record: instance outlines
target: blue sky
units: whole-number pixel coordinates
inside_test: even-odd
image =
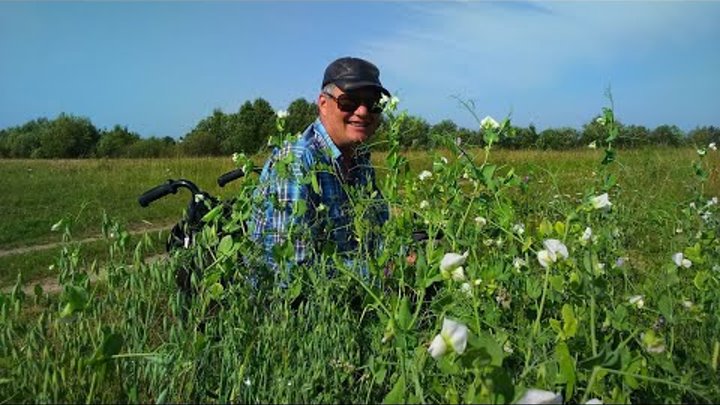
[[[366,58],[380,66],[382,83],[401,99],[400,108],[433,124],[447,118],[466,128],[478,127],[472,115],[455,98],[472,102],[479,118],[490,115],[499,119],[509,115],[516,125],[536,125],[539,129],[567,126],[579,128],[607,107],[606,88],[611,88],[617,117],[624,123],[653,127],[672,123],[687,131],[699,126],[720,124],[720,1],[563,1],[559,2],[419,1],[295,1],[182,1],[0,2],[0,129],[18,125],[39,117],[54,118],[62,112],[89,118],[100,129],[119,124],[144,136],[183,136],[217,107],[227,113],[236,112],[242,103],[262,96],[277,109],[284,109],[296,98],[316,99],[325,66],[336,57],[352,55]]]

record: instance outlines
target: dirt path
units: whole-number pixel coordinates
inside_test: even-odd
[[[35,286],[39,284],[42,288],[44,293],[53,295],[62,292],[62,287],[58,282],[58,277],[56,276],[27,281],[22,287],[23,292],[27,295],[33,295]],[[102,272],[99,274],[92,273],[88,274],[91,284],[106,278],[106,273]],[[167,257],[167,254],[156,254],[158,255],[149,256],[144,259],[145,263],[149,264]],[[14,287],[14,285],[10,285],[8,286],[3,286],[0,290],[3,293],[10,293]]]
[[[48,243],[29,246],[26,246],[3,250],[0,250],[0,257],[23,254],[38,251],[56,248],[62,246],[65,242],[56,242],[52,243]],[[128,230],[129,235],[136,235],[146,233],[158,232],[169,229],[171,227],[166,225],[161,227],[144,228],[140,228],[133,230]],[[101,236],[92,236],[79,240],[75,240],[72,242],[86,243],[95,242],[104,238]]]
[[[62,288],[58,283],[57,276],[52,276],[39,279],[25,281],[25,283],[22,288],[26,294],[33,294],[35,285],[39,284],[45,293],[54,294],[61,292]],[[14,248],[4,250],[0,250],[0,257],[23,254],[57,248],[68,242],[55,242]],[[127,231],[130,235],[134,235],[158,232],[170,229],[171,225],[165,225],[163,226],[158,226],[132,229]],[[100,235],[72,241],[80,244],[95,242],[104,238]],[[150,263],[166,256],[162,254],[151,256],[145,258],[145,263]],[[5,285],[0,288],[0,292],[5,293],[11,292],[15,283],[9,285]],[[92,274],[89,275],[91,282],[96,282],[98,278],[103,278],[106,276],[101,273],[100,275]]]

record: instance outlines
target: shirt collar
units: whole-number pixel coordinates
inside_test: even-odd
[[[327,147],[330,152],[331,157],[335,160],[339,158],[342,154],[338,147],[334,143],[319,118],[314,122],[313,127],[314,131],[318,139]]]

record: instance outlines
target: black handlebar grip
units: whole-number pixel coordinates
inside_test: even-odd
[[[168,182],[155,187],[147,191],[142,195],[138,199],[139,204],[143,207],[147,207],[152,202],[169,194],[174,194],[177,192],[177,188],[173,187],[173,181],[168,179]]]
[[[218,178],[217,182],[220,187],[224,187],[224,185],[245,175],[244,171],[240,168],[238,168],[226,173],[222,175]]]

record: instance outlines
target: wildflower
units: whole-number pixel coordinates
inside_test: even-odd
[[[422,200],[419,206],[420,206],[420,209],[426,209],[428,208],[430,204],[429,203],[427,200]]]
[[[250,386],[251,384],[251,380],[248,378],[247,377],[244,381],[244,383],[246,386]]]
[[[423,181],[432,177],[432,172],[431,172],[427,170],[423,170],[419,175],[418,178],[422,181]]]
[[[526,390],[522,397],[516,401],[516,404],[562,404],[563,402],[562,394],[533,388],[531,388]]]
[[[451,276],[454,281],[461,281],[465,280],[465,276],[463,267],[461,266],[462,267],[458,267],[451,272]]]
[[[512,345],[508,339],[504,344],[503,347],[503,351],[509,354],[515,353],[512,347]]]
[[[379,104],[385,108],[394,109],[396,108],[400,101],[396,96],[392,96],[392,97],[385,94],[383,94],[380,99]]]
[[[682,306],[688,310],[693,308],[694,307],[694,303],[693,302],[688,300],[684,300],[683,302],[682,300]]]
[[[445,279],[452,277],[454,278],[460,275],[462,271],[462,266],[463,266],[469,254],[469,251],[467,251],[461,255],[456,253],[446,253],[442,259],[440,265],[441,273]],[[461,269],[459,272],[455,272],[459,268]],[[463,277],[464,279],[464,273],[462,273]]]
[[[447,158],[443,156],[440,156],[440,161],[441,159],[442,163],[447,165],[449,162]]]
[[[622,267],[624,266],[627,259],[626,257],[618,257],[615,263],[616,267]]]
[[[609,199],[608,193],[605,193],[598,196],[593,197],[592,196],[591,201],[593,208],[598,209],[609,209],[612,205]]]
[[[478,216],[474,218],[474,221],[481,227],[486,225],[487,224],[487,220],[483,217],[482,216]]]
[[[513,259],[513,267],[518,270],[522,267],[527,265],[526,261],[524,259],[517,257]]]
[[[460,288],[460,291],[467,295],[467,296],[472,297],[472,286],[468,283],[466,282],[462,284]]]
[[[711,142],[710,144],[709,142],[708,148],[714,151],[718,150],[717,149],[716,143],[715,142]]]
[[[586,404],[584,405],[603,405],[603,401],[597,398],[593,398],[584,403]]]
[[[628,301],[631,305],[634,305],[639,309],[643,308],[644,304],[644,296],[642,295],[635,295],[631,297],[630,297]]]
[[[602,126],[603,126],[607,123],[606,122],[605,118],[601,116],[596,119],[596,123],[597,123]]]
[[[240,156],[239,155],[237,152],[232,154],[232,159],[231,157],[232,162],[237,164],[238,161]]]
[[[713,197],[707,201],[706,206],[707,207],[718,204],[718,197]]]
[[[567,248],[563,243],[558,240],[554,239],[549,239],[544,241],[544,246],[546,249],[542,250],[537,253],[538,260],[543,267],[547,268],[551,263],[555,263],[558,259],[558,255],[559,256],[564,259],[569,256]]]
[[[586,227],[581,237],[581,241],[586,242],[590,240],[592,236],[592,230],[590,227]]]
[[[462,142],[462,138],[460,137],[456,137],[455,142],[456,146],[461,146]]]
[[[280,119],[286,118],[289,115],[287,111],[283,110],[278,110],[276,113],[277,117]]]
[[[512,298],[506,288],[502,287],[500,288],[499,288],[495,297],[497,303],[503,307],[505,309],[509,309],[512,301]]]
[[[487,116],[481,120],[480,124],[482,129],[496,129],[500,127],[499,123],[490,116]]]
[[[435,336],[428,349],[429,353],[434,359],[438,359],[446,353],[448,349],[448,347],[458,354],[462,354],[466,349],[468,337],[468,330],[467,326],[463,324],[448,318],[443,319],[443,326],[441,332]]]
[[[644,345],[647,352],[656,354],[663,353],[666,349],[663,338],[657,335],[651,330],[641,335],[641,340]]]
[[[681,267],[689,268],[692,266],[692,262],[688,259],[684,258],[684,257],[683,253],[679,252],[675,253],[672,257],[673,262],[675,263],[677,267]]]
[[[692,209],[696,209],[696,205],[695,202],[691,202],[690,204],[689,202],[689,207]]]
[[[596,149],[597,148],[596,141],[592,141],[589,145],[588,143],[588,148],[592,149]]]
[[[522,235],[523,235],[525,231],[525,227],[524,224],[519,223],[512,226],[512,232],[517,234],[521,236]]]

